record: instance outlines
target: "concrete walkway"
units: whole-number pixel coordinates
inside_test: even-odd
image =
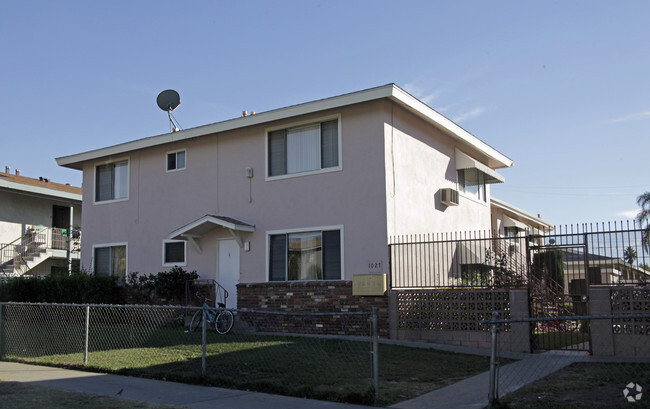
[[[28,382],[56,388],[112,397],[116,397],[148,402],[179,406],[195,409],[242,409],[246,408],[283,409],[313,408],[320,409],[361,409],[370,407],[260,393],[201,386],[124,376],[86,372],[66,369],[0,361],[0,380],[5,381]]]
[[[390,408],[407,409],[434,409],[438,408],[455,409],[485,408],[489,403],[488,397],[489,387],[489,372],[485,372],[451,385],[394,405]],[[573,363],[583,359],[583,355],[573,354],[547,352],[549,353],[526,355],[525,359],[500,367],[498,371],[498,396],[503,397],[535,381],[553,373]]]

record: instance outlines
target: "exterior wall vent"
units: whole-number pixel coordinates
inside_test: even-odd
[[[441,203],[448,206],[455,206],[459,205],[459,194],[458,190],[450,188],[444,188],[440,190]]]

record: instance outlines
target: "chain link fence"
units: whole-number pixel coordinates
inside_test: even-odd
[[[507,408],[553,408],[567,407],[578,408],[607,407],[623,407],[632,402],[636,403],[635,407],[650,407],[650,314],[627,314],[603,316],[576,316],[499,320],[496,314],[491,321],[482,322],[490,326],[492,338],[490,381],[488,392],[490,407]],[[529,338],[535,353],[523,353],[509,352],[508,342],[517,342],[511,337],[502,337],[503,333],[509,331]]]
[[[277,313],[266,311],[231,310],[236,318],[232,330],[225,335],[218,334],[206,312],[206,325],[190,332],[190,322],[196,312],[207,311],[199,307],[185,307],[0,303],[0,358],[40,364],[63,365],[137,376],[323,399],[353,402],[371,402],[378,392],[377,367],[377,338],[372,313]]]

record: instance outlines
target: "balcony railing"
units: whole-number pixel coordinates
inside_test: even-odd
[[[74,230],[50,227],[37,228],[30,229],[22,236],[10,243],[4,244],[0,244],[0,269],[4,272],[16,270],[23,271],[28,262],[49,250],[62,250],[66,251],[69,249],[73,252],[79,252],[81,247],[81,232],[78,230]]]

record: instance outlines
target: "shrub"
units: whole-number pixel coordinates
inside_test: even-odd
[[[175,267],[168,271],[164,271],[157,274],[140,275],[136,272],[129,274],[126,284],[119,283],[116,277],[88,274],[82,271],[69,275],[53,274],[41,279],[30,277],[17,277],[0,284],[0,302],[27,302],[67,303],[84,304],[124,304],[128,303],[143,304],[170,304],[179,305],[185,303],[185,282],[198,279],[197,271],[188,272],[181,267]]]
[[[172,304],[179,305],[185,303],[185,286],[187,281],[192,281],[198,279],[198,275],[196,271],[188,272],[181,267],[175,266],[169,271],[163,271],[156,274],[142,275],[136,272],[131,272],[127,280],[127,290],[129,294],[130,301],[139,304]]]
[[[0,285],[0,301],[27,302],[70,303],[114,304],[123,299],[122,292],[115,277],[89,275],[84,273],[77,273],[72,275],[50,275],[41,280],[40,279],[20,277],[12,279]]]

